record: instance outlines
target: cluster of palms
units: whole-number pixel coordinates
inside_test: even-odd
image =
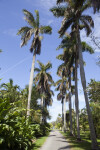
[[[47,113],[47,106],[53,105],[52,104],[53,99],[52,101],[52,95],[54,95],[53,91],[50,89],[53,83],[53,80],[51,75],[49,75],[51,74],[47,72],[52,66],[53,65],[49,62],[45,65],[39,61],[38,60],[39,66],[39,68],[35,68],[35,70],[37,73],[36,77],[34,78],[34,82],[36,85],[36,87],[38,91],[41,96],[41,106],[42,114],[41,123],[44,123],[42,124],[46,123],[46,118],[45,111],[45,109]]]
[[[64,50],[63,54],[58,57],[60,59],[64,61],[64,63],[59,67],[58,72],[58,73],[62,78],[61,84],[64,83],[64,85],[68,83],[69,88],[63,91],[65,92],[63,94],[61,88],[59,88],[60,92],[64,97],[62,97],[62,101],[63,103],[63,98],[66,98],[66,91],[68,90],[69,92],[69,102],[70,122],[70,132],[72,135],[72,125],[71,99],[71,77],[73,70],[75,74],[73,74],[75,81],[75,99],[76,113],[77,133],[77,138],[80,139],[79,122],[79,111],[78,96],[77,77],[77,73],[78,63],[80,67],[80,72],[81,80],[83,88],[86,105],[90,130],[91,137],[92,143],[92,148],[94,149],[98,149],[98,147],[96,139],[95,131],[94,129],[92,117],[89,105],[88,98],[86,90],[86,82],[84,68],[84,63],[82,53],[82,51],[86,50],[89,48],[90,51],[92,49],[85,43],[82,44],[80,36],[80,30],[85,29],[86,31],[87,37],[91,32],[91,28],[95,27],[94,26],[94,23],[91,16],[87,15],[83,15],[83,13],[89,6],[90,8],[90,1],[85,1],[87,0],[81,1],[75,0],[77,1],[69,0],[57,0],[57,4],[58,6],[52,8],[51,10],[55,17],[64,17],[62,21],[62,24],[60,30],[57,32],[60,34],[60,38],[61,37],[65,36],[62,41],[60,48],[64,48]],[[99,7],[97,8],[94,1],[92,1],[94,8],[94,12],[96,12],[96,10],[99,10]],[[65,34],[66,32],[70,27],[71,29],[70,34]],[[61,6],[59,5],[64,2],[68,4],[67,5]],[[66,82],[65,84],[63,80],[64,78],[66,79],[65,77],[67,77],[67,82],[65,81]],[[62,86],[63,90],[65,87]]]
[[[64,119],[64,130],[66,130],[65,109],[66,98],[69,102],[70,126],[70,131],[71,135],[73,133],[72,129],[71,96],[74,92],[75,94],[75,99],[77,127],[77,138],[80,139],[79,120],[79,111],[78,96],[77,75],[77,71],[78,65],[80,68],[80,72],[82,85],[83,87],[86,105],[90,130],[91,137],[92,143],[92,148],[94,149],[98,149],[98,147],[94,128],[90,109],[88,99],[86,88],[86,82],[84,68],[84,63],[83,59],[82,52],[87,51],[88,51],[93,54],[93,51],[90,46],[83,42],[81,42],[80,33],[81,29],[85,29],[86,31],[87,36],[92,32],[91,28],[95,27],[94,26],[94,23],[91,16],[87,15],[83,15],[83,12],[92,5],[94,9],[94,13],[100,9],[100,4],[99,0],[81,0],[83,1],[75,0],[57,0],[57,6],[52,8],[51,11],[56,17],[63,17],[62,24],[60,29],[58,32],[60,36],[60,37],[64,37],[59,47],[64,49],[63,54],[60,55],[56,58],[63,60],[63,64],[59,67],[57,73],[61,78],[61,80],[57,81],[55,85],[58,85],[57,90],[59,90],[58,99],[61,100],[63,105],[62,110],[64,109],[64,115],[62,115]],[[23,10],[23,11],[25,15],[25,19],[31,27],[26,26],[21,28],[18,32],[17,34],[22,36],[21,37],[22,42],[21,46],[27,45],[28,39],[29,41],[32,35],[33,37],[32,43],[29,51],[33,52],[33,58],[30,76],[29,87],[28,101],[27,110],[27,116],[30,116],[30,106],[32,90],[33,83],[34,71],[35,69],[38,73],[34,80],[37,85],[38,90],[41,95],[41,106],[42,110],[48,106],[51,102],[52,101],[51,97],[53,93],[50,89],[53,82],[52,78],[49,73],[45,73],[47,72],[45,71],[51,68],[51,64],[44,65],[38,61],[40,68],[38,68],[34,69],[35,59],[36,55],[41,53],[41,44],[42,36],[40,36],[44,33],[51,34],[52,30],[50,26],[40,26],[39,19],[39,13],[37,10],[35,11],[36,15],[36,20],[34,17],[29,11],[25,10]],[[75,81],[75,85],[74,90],[72,90],[71,79],[72,77]],[[70,34],[65,33],[70,27]],[[45,118],[42,113],[42,120],[44,123],[45,119]],[[67,5],[59,5],[64,2]],[[46,100],[49,99],[49,102]],[[68,95],[67,93],[68,90]]]

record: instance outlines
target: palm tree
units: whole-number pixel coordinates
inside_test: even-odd
[[[57,96],[57,99],[58,101],[61,100],[62,106],[62,126],[64,122],[64,116],[63,109],[64,111],[63,107],[64,103],[63,105],[64,97],[60,91]]]
[[[62,98],[62,118],[63,116],[62,120],[63,124],[63,129],[65,133],[66,131],[66,91],[68,88],[68,82],[66,77],[65,76],[61,76],[63,77],[55,83],[55,86],[57,86],[56,90],[59,91],[60,91],[60,92],[57,97],[58,100]]]
[[[70,125],[70,135],[72,135],[72,111],[71,96],[71,74],[72,70],[71,72],[73,65],[74,58],[73,56],[73,52],[71,48],[72,42],[72,40],[70,43],[69,37],[65,38],[64,38],[61,43],[61,45],[59,45],[58,49],[60,48],[64,48],[63,54],[56,57],[59,59],[64,61],[64,63],[63,63],[59,66],[58,71],[57,71],[60,76],[61,74],[61,73],[66,76],[67,79],[68,77],[69,87],[69,111]],[[68,44],[66,46],[66,42],[65,42],[67,39]]]
[[[75,33],[76,37],[76,43],[78,50],[79,58],[80,70],[81,80],[84,92],[85,100],[87,109],[88,117],[89,124],[91,137],[92,143],[92,149],[98,149],[98,145],[97,143],[96,136],[93,123],[92,116],[89,105],[88,98],[86,90],[86,82],[84,68],[83,62],[82,49],[81,41],[80,36],[80,29],[81,31],[84,27],[87,33],[88,36],[91,32],[91,27],[94,27],[94,23],[91,16],[81,14],[85,11],[83,10],[86,10],[88,8],[89,4],[85,2],[87,1],[86,0],[82,1],[77,0],[75,1],[70,0],[70,1],[65,0],[69,3],[68,4],[65,11],[64,16],[64,18],[62,22],[62,25],[59,31],[60,36],[63,36],[66,30],[70,27],[71,27],[72,31],[72,33]],[[53,13],[53,10],[52,11]]]
[[[27,43],[33,35],[33,38],[30,49],[30,52],[33,52],[33,58],[31,70],[30,74],[29,89],[28,99],[27,110],[27,116],[30,116],[30,110],[29,112],[30,106],[31,97],[33,82],[34,72],[34,68],[36,55],[41,53],[41,44],[42,36],[41,38],[40,34],[44,34],[44,33],[48,34],[52,34],[51,33],[52,30],[50,26],[41,26],[39,20],[39,14],[38,10],[35,10],[36,18],[36,20],[33,15],[33,14],[28,11],[24,9],[23,12],[25,16],[25,18],[24,18],[27,22],[29,24],[29,28],[28,26],[23,27],[18,31],[17,35],[21,35],[21,41],[22,39],[21,47],[27,44]]]
[[[13,85],[13,80],[11,79],[10,78],[8,83],[5,83],[1,84],[2,92],[3,95],[2,95],[5,99],[5,97],[9,99],[11,103],[16,102],[18,99],[19,101],[19,96],[20,92],[19,94],[20,90],[20,87],[17,85]]]
[[[66,37],[65,35],[61,43],[58,48],[58,49],[63,48],[64,50],[63,55],[59,55],[57,58],[67,62],[64,63],[66,64],[62,64],[59,68],[58,73],[59,75],[61,71],[60,70],[65,68],[71,60],[71,62],[71,63],[69,67],[73,67],[73,76],[76,76],[72,78],[75,78],[75,99],[76,115],[77,131],[77,140],[80,140],[80,136],[79,123],[79,106],[78,97],[78,93],[77,78],[78,80],[77,75],[77,70],[79,62],[79,57],[77,49],[75,42],[75,37],[71,37],[70,35],[66,35]],[[91,54],[95,53],[94,52],[94,50],[85,42],[80,43],[82,44],[82,52],[86,51],[90,53]],[[71,101],[71,96],[70,94],[69,101],[70,103]],[[75,62],[75,70],[73,66],[73,65]],[[70,106],[71,104],[69,103],[69,107],[71,110],[71,106]],[[70,115],[70,120],[72,123],[71,118],[72,118]],[[72,130],[72,126],[71,125],[70,130]],[[68,59],[71,58],[72,58],[72,60]],[[72,81],[70,80],[69,80],[70,82]],[[71,113],[72,112],[68,113],[71,114]],[[71,88],[71,85],[70,86]]]
[[[50,101],[51,97],[51,96],[53,93],[50,89],[51,85],[54,83],[52,77],[48,71],[51,67],[52,69],[52,64],[49,62],[45,65],[39,61],[38,60],[39,68],[35,68],[35,70],[37,73],[36,77],[34,79],[34,83],[37,84],[37,89],[41,95],[41,101],[42,115],[42,123],[44,123],[44,118],[43,113],[44,107],[46,103],[46,102],[44,101],[49,99],[46,98],[50,97],[49,98]]]
[[[52,96],[54,96],[54,92],[50,89],[52,85],[50,84],[48,84],[45,95],[46,95],[44,101],[44,107],[47,113],[48,112],[47,110],[47,107],[52,106],[53,101]],[[50,119],[49,113],[48,113],[44,116],[44,123],[48,122],[47,121],[47,116],[49,120],[49,117]]]

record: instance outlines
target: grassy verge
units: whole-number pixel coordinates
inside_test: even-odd
[[[67,140],[70,146],[70,149],[73,150],[91,150],[91,141],[89,139],[82,135],[81,138],[82,136],[82,141],[77,141],[75,137],[71,136],[70,135],[68,131],[66,132],[68,133],[61,132]],[[98,141],[100,147],[100,138]]]
[[[43,136],[45,137],[41,137],[37,139],[34,145],[34,146],[33,150],[39,150],[39,148],[43,145],[46,140],[48,136]]]

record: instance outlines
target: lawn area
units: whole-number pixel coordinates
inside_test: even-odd
[[[34,145],[34,146],[33,150],[39,150],[39,148],[43,145],[46,140],[48,136],[43,136],[45,137],[41,137],[37,139]]]
[[[75,137],[71,136],[70,135],[68,131],[66,132],[68,133],[61,132],[64,136],[68,142],[71,148],[71,150],[91,150],[91,141],[82,134],[81,135],[82,141],[77,141]],[[98,139],[99,147],[100,145],[100,139]]]

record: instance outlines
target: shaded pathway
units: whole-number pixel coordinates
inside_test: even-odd
[[[50,135],[49,136],[44,144],[40,149],[41,150],[70,150],[70,146],[69,145],[63,136],[59,131],[55,130],[56,131],[51,131]]]

